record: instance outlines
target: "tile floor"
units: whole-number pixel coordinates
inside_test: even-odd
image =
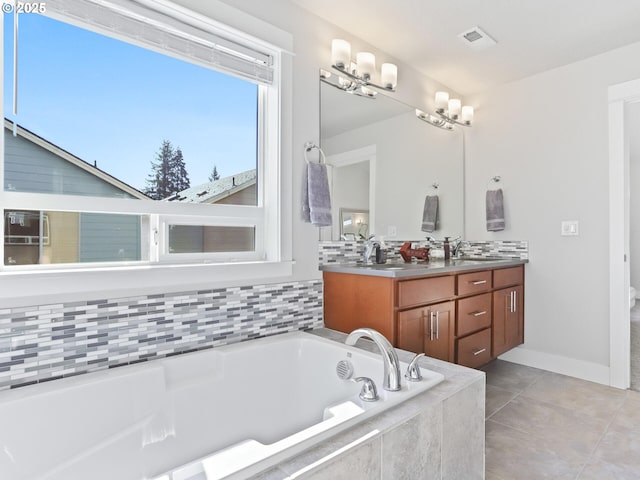
[[[497,360],[482,368],[487,373],[486,402],[486,480],[534,480],[546,479],[579,480],[640,480],[640,392],[621,390],[533,368]]]

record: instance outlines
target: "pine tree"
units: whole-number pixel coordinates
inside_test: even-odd
[[[174,193],[180,192],[190,187],[190,182],[186,168],[186,167],[181,149],[178,147],[171,159],[171,175],[174,189]]]
[[[157,152],[155,161],[151,162],[152,171],[147,180],[147,186],[144,193],[156,200],[160,200],[165,199],[179,192],[189,188],[190,184],[182,152],[180,148],[174,151],[171,142],[167,140],[163,140],[160,150]]]
[[[215,181],[220,179],[220,176],[217,170],[217,166],[215,165],[214,165],[212,173],[209,176],[209,181]]]

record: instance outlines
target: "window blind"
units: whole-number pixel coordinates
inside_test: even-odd
[[[242,42],[218,32],[205,30],[133,1],[121,0],[48,0],[46,14],[54,18],[79,25],[85,25],[123,39],[129,39],[141,45],[152,49],[171,53],[183,59],[225,72],[259,84],[272,85],[274,76],[273,54],[257,46]]]

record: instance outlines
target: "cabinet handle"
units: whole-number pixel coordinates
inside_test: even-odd
[[[476,311],[478,312],[474,312],[470,313],[475,317],[478,317],[486,314],[488,312],[486,311]]]
[[[437,311],[436,314],[436,338],[438,341],[439,337],[439,311]]]
[[[509,312],[512,313],[513,311],[513,291],[510,291],[510,299]]]
[[[483,348],[478,350],[472,353],[474,354],[472,355],[476,356],[486,351],[486,348]]]
[[[486,284],[487,282],[487,280],[478,280],[474,281],[470,281],[469,283],[473,285],[479,285]]]
[[[434,312],[430,312],[430,340],[434,341]]]
[[[513,312],[515,313],[517,310],[517,291],[514,290],[513,293]]]

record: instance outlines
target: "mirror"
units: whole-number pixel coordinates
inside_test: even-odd
[[[340,240],[365,240],[368,238],[369,230],[369,212],[365,210],[357,210],[344,208],[340,208]]]
[[[368,232],[392,240],[419,240],[429,236],[440,239],[446,236],[453,237],[464,234],[464,176],[463,137],[459,126],[453,131],[445,131],[429,125],[416,117],[415,108],[398,101],[390,96],[380,93],[373,98],[353,95],[321,81],[320,98],[321,112],[320,131],[321,146],[327,157],[332,201],[333,226],[322,229],[321,238],[325,240],[340,240],[345,233],[355,234],[358,239],[358,231],[344,230],[342,213],[368,212]],[[421,230],[426,195],[438,195],[438,224],[435,231],[429,233]]]

